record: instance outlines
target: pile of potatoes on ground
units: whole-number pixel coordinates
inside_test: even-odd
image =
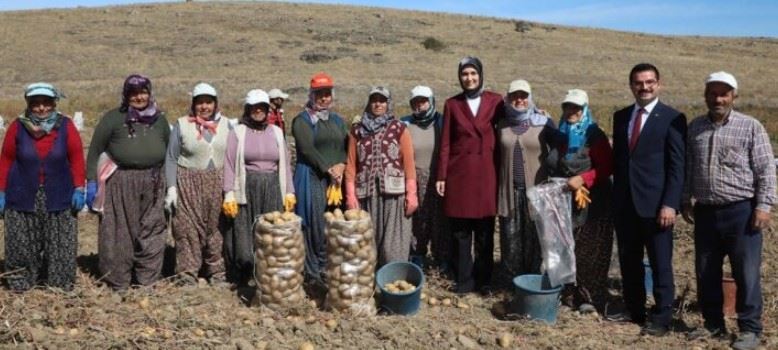
[[[255,248],[255,274],[258,284],[257,296],[259,303],[273,309],[277,310],[298,305],[305,300],[305,293],[303,289],[303,275],[305,255],[304,241],[301,226],[301,218],[290,212],[282,213],[276,211],[261,215],[257,221],[254,228]]]
[[[373,297],[375,285],[374,278],[377,259],[377,253],[374,241],[374,234],[372,222],[369,215],[366,211],[357,209],[347,210],[344,214],[341,210],[337,209],[332,212],[325,212],[327,245],[327,264],[326,268],[328,292],[325,303],[329,309],[360,315],[372,315],[376,313],[375,305]]]

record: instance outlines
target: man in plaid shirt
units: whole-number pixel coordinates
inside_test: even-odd
[[[695,224],[695,258],[698,300],[705,321],[703,326],[689,334],[689,338],[722,337],[726,335],[723,311],[722,269],[723,257],[728,255],[737,290],[736,310],[738,315],[739,334],[732,347],[736,349],[753,349],[758,347],[762,328],[761,320],[763,305],[760,281],[762,230],[770,226],[770,211],[776,200],[776,171],[773,153],[767,132],[758,120],[733,109],[738,87],[735,77],[725,71],[711,74],[706,80],[704,97],[709,113],[693,119],[688,128],[685,185],[682,210],[684,219]]]

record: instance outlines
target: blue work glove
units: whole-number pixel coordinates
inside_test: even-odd
[[[84,206],[85,202],[85,196],[84,189],[83,187],[79,187],[74,190],[74,191],[71,202],[71,207],[74,212],[78,212],[82,210]]]
[[[86,203],[91,210],[93,205],[93,204],[97,190],[97,182],[93,180],[89,181],[88,180],[87,186]]]
[[[5,205],[6,203],[5,196],[5,192],[3,191],[4,192],[0,192],[0,214],[1,216],[4,212]]]

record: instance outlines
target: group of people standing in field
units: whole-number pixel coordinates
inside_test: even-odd
[[[35,83],[25,89],[26,110],[11,124],[5,136],[0,159],[0,206],[5,216],[7,282],[11,289],[21,291],[40,283],[69,290],[74,286],[77,228],[74,214],[86,206],[100,214],[98,245],[100,277],[115,290],[155,283],[161,274],[167,224],[170,220],[176,248],[176,274],[183,283],[196,283],[201,276],[216,284],[246,285],[253,276],[253,220],[259,214],[293,207],[302,220],[306,251],[305,278],[309,284],[326,284],[325,212],[336,207],[327,203],[327,188],[334,185],[345,190],[345,208],[368,210],[374,224],[379,266],[394,261],[411,261],[421,266],[436,265],[453,274],[455,293],[490,292],[495,281],[500,285],[518,275],[541,272],[541,252],[535,224],[529,214],[527,191],[553,177],[565,177],[570,191],[585,192],[590,202],[573,202],[577,283],[566,287],[563,300],[583,312],[602,310],[607,298],[608,274],[615,227],[626,312],[612,318],[640,323],[644,334],[663,335],[670,329],[674,291],[672,264],[672,231],[678,213],[690,222],[695,220],[695,253],[699,301],[706,323],[689,337],[724,335],[721,281],[723,256],[729,256],[736,285],[740,333],[733,346],[745,349],[757,346],[761,332],[761,230],[769,226],[771,208],[775,203],[775,167],[768,135],[758,120],[733,110],[738,81],[725,71],[711,74],[705,82],[705,99],[709,112],[687,124],[685,115],[659,101],[660,75],[655,65],[638,63],[628,75],[635,103],[613,114],[612,142],[597,124],[586,91],[572,88],[561,100],[561,117],[557,126],[547,111],[534,104],[531,83],[522,79],[511,82],[504,96],[484,89],[484,67],[478,58],[466,57],[459,62],[457,76],[462,92],[446,100],[440,114],[432,88],[420,85],[413,88],[408,102],[413,114],[396,118],[392,93],[384,86],[370,88],[362,115],[351,123],[332,110],[335,84],[331,76],[321,72],[311,77],[306,106],[291,122],[297,160],[294,164],[287,144],[282,105],[287,96],[278,90],[251,90],[246,94],[242,116],[235,122],[220,114],[218,92],[206,82],[193,87],[190,111],[170,125],[155,100],[150,79],[131,74],[124,82],[121,106],[104,114],[95,128],[85,162],[81,140],[71,120],[55,109],[61,95],[51,84]],[[647,313],[644,280],[644,249],[651,267],[655,305]],[[495,222],[499,225],[501,266],[493,268]]]

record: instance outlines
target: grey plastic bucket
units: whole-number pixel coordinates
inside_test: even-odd
[[[535,274],[526,274],[518,276],[513,279],[513,283],[515,288],[515,295],[512,304],[513,312],[520,315],[526,315],[531,319],[544,321],[549,324],[556,324],[559,302],[559,297],[562,286],[551,287],[547,276]]]
[[[407,262],[392,262],[381,267],[376,274],[376,282],[381,292],[380,305],[381,309],[391,314],[410,315],[416,314],[419,310],[421,293],[424,284],[425,278],[421,269],[413,263]],[[396,293],[386,290],[385,286],[398,280],[404,280],[418,287],[412,292],[408,293]]]

